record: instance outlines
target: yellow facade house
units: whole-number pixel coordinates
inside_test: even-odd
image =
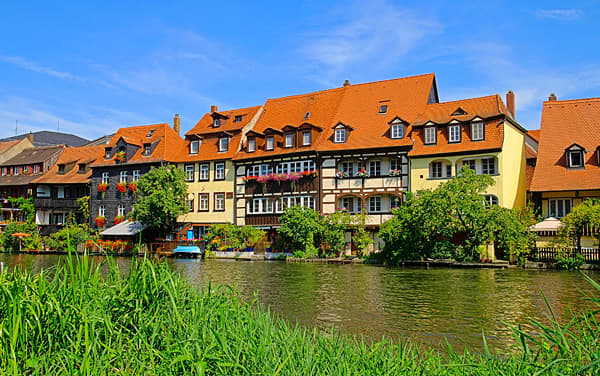
[[[414,193],[424,189],[434,189],[441,183],[453,177],[465,165],[479,174],[490,174],[496,183],[488,189],[484,196],[485,201],[490,205],[500,205],[507,208],[521,207],[525,205],[527,183],[526,174],[525,137],[526,131],[514,119],[514,95],[511,90],[507,95],[508,110],[498,95],[448,102],[428,104],[425,110],[413,124],[412,139],[414,148],[409,152],[410,162],[410,190]]]
[[[253,127],[260,115],[261,106],[218,112],[217,106],[211,106],[211,111],[203,116],[201,120],[185,135],[186,143],[186,150],[180,152],[178,167],[183,169],[187,177],[189,213],[179,217],[178,221],[182,226],[184,238],[191,229],[194,239],[199,239],[206,231],[210,225],[224,223],[235,223],[234,196],[234,186],[235,176],[232,158],[242,145],[245,133]],[[180,120],[176,117],[175,124]]]

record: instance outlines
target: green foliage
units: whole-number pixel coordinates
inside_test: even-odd
[[[208,228],[207,232],[203,237],[207,242],[209,249],[223,251],[230,248],[235,249],[239,248],[242,244],[238,236],[238,229],[236,225],[229,223],[219,224],[212,225]]]
[[[90,196],[84,196],[82,197],[77,199],[77,201],[79,209],[78,209],[84,219],[84,223],[88,223],[90,218],[90,211],[89,206]]]
[[[600,227],[600,206],[597,200],[587,199],[580,204],[574,207],[571,213],[562,218],[562,221],[564,225],[559,231],[559,239],[567,245],[577,247],[578,251],[581,251],[581,239],[587,227]]]
[[[16,208],[20,209],[18,216],[27,222],[31,223],[35,223],[35,209],[34,205],[33,198],[17,197],[9,197],[8,201],[12,208]]]
[[[237,236],[243,248],[249,248],[254,247],[257,243],[265,238],[266,232],[262,230],[256,228],[252,226],[243,226],[237,228]]]
[[[555,268],[565,270],[576,270],[585,264],[585,260],[583,256],[579,253],[575,254],[567,254],[564,252],[559,252],[555,261],[554,266]]]
[[[21,237],[22,246],[22,250],[33,249],[39,249],[41,245],[38,228],[34,223],[26,222],[9,222],[3,231],[0,235],[5,251],[10,252],[19,252],[19,238],[11,235],[15,233],[24,233],[32,235],[30,237]]]
[[[488,175],[476,175],[474,171],[464,167],[458,172],[457,177],[442,184],[434,190],[423,190],[414,195],[408,194],[404,205],[393,211],[393,218],[381,225],[379,235],[386,243],[383,251],[379,256],[384,263],[397,264],[403,260],[425,258],[453,258],[457,260],[478,260],[481,248],[488,242],[497,241],[500,246],[518,254],[522,258],[526,256],[534,236],[527,231],[530,225],[535,223],[535,217],[530,209],[523,210],[519,209],[511,210],[498,207],[487,207],[481,196],[495,181]]]
[[[321,217],[322,225],[322,237],[324,245],[324,250],[327,255],[339,256],[344,252],[346,244],[345,241],[345,233],[351,221],[351,214],[344,212],[337,212],[330,214]]]
[[[595,375],[600,371],[599,356],[600,328],[594,312],[600,309],[599,298],[590,298],[591,309],[579,314],[568,313],[563,327],[550,309],[549,324],[532,322],[530,326],[536,334],[532,336],[519,327],[512,330],[520,345],[507,353],[492,354],[486,345],[474,351],[434,350],[407,340],[375,342],[342,336],[336,331],[326,333],[293,325],[270,315],[254,302],[242,303],[231,288],[208,286],[201,290],[192,287],[181,275],[170,270],[168,264],[134,259],[126,273],[121,273],[116,262],[109,257],[105,263],[93,263],[92,258],[85,256],[37,275],[19,269],[0,274],[0,374],[29,375],[81,374],[86,375],[431,375]],[[586,277],[600,291],[600,285]]]
[[[180,169],[173,166],[153,168],[139,179],[137,186],[139,198],[134,206],[133,219],[137,220],[146,225],[158,235],[163,236],[169,233],[175,228],[177,217],[187,212],[188,210],[185,202],[187,194],[187,189],[184,172]]]
[[[53,250],[59,250],[63,251],[66,250],[69,243],[75,248],[79,244],[83,243],[87,240],[95,238],[97,234],[92,230],[91,230],[87,224],[77,224],[70,222],[59,230],[43,238],[43,244]]]
[[[321,243],[321,237],[324,231],[323,224],[320,214],[314,210],[309,208],[303,208],[299,206],[295,206],[286,209],[280,218],[281,227],[277,230],[282,242],[288,246],[290,250],[297,251],[304,251],[308,257],[315,256],[318,254],[318,248]]]
[[[374,242],[366,229],[366,214],[364,211],[359,214],[354,214],[352,220],[352,227],[354,231],[352,237],[352,241],[356,248],[359,256],[364,256],[366,248]]]

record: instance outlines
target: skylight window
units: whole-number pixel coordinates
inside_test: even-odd
[[[146,136],[146,137],[150,138],[148,137],[152,137],[155,131],[155,129],[151,129],[153,130],[150,130]]]
[[[379,110],[379,114],[383,114],[387,113],[387,107],[389,106],[385,105],[380,105]]]
[[[306,112],[304,116],[304,119],[308,119],[310,115],[310,112]]]

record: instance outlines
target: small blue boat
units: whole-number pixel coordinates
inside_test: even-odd
[[[173,250],[173,256],[176,257],[186,257],[188,258],[203,257],[204,253],[199,246],[187,246],[181,245],[179,246]]]

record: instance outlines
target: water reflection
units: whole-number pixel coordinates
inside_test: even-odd
[[[567,306],[579,311],[586,304],[583,293],[591,294],[593,290],[577,272],[520,270],[390,268],[356,265],[288,264],[284,262],[251,262],[227,260],[168,260],[172,267],[181,270],[194,285],[203,286],[209,282],[213,284],[228,284],[237,287],[243,299],[253,300],[257,291],[259,301],[276,314],[290,321],[309,327],[316,326],[322,329],[337,328],[350,335],[362,335],[372,339],[410,337],[422,342],[437,345],[446,338],[455,347],[481,348],[481,332],[485,332],[490,348],[505,349],[515,343],[508,324],[526,323],[529,317],[544,319],[546,309],[541,289],[558,316],[563,314]],[[0,253],[0,259],[8,269],[18,266],[36,271],[52,267],[60,260],[58,256],[7,255]],[[116,261],[123,272],[129,268],[129,259],[117,257]],[[600,280],[600,272],[587,272],[596,280]]]

